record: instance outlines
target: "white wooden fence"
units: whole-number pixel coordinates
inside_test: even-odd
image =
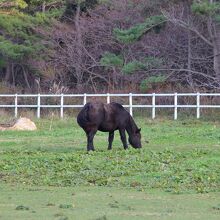
[[[60,117],[63,118],[64,114],[64,108],[82,108],[87,102],[87,97],[105,97],[107,103],[110,103],[112,97],[128,97],[128,103],[122,106],[129,108],[130,115],[133,115],[133,108],[151,108],[152,114],[152,119],[154,119],[156,115],[156,108],[173,108],[174,118],[176,121],[178,114],[178,109],[183,108],[196,108],[196,117],[200,119],[200,112],[201,108],[220,108],[220,105],[217,104],[213,105],[200,105],[200,98],[205,96],[210,97],[210,96],[215,97],[217,96],[220,97],[220,93],[181,93],[159,94],[154,93],[150,94],[135,94],[131,93],[127,94],[108,94],[110,93],[102,94],[88,94],[83,94],[0,94],[0,102],[2,98],[12,98],[14,103],[8,104],[0,104],[0,108],[14,108],[14,114],[16,118],[18,115],[18,108],[36,108],[37,116],[39,119],[41,115],[41,108],[58,108],[60,112]],[[195,97],[197,103],[192,105],[190,104],[185,105],[178,104],[178,98],[182,96],[187,97]],[[68,97],[82,97],[82,103],[72,105],[68,105],[64,104],[64,99]],[[147,105],[139,104],[133,104],[133,97],[142,97],[142,98],[146,97],[151,98],[151,104]],[[49,104],[42,104],[40,99],[44,97],[54,97],[59,98],[59,102],[55,105]],[[21,104],[17,101],[19,97],[27,98],[28,97],[35,97],[37,101],[36,104]],[[156,104],[157,97],[173,97],[173,104]]]

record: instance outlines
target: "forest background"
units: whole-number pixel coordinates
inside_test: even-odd
[[[86,0],[0,0],[0,93],[71,93],[94,92],[166,92],[176,91],[181,92],[210,91],[215,92],[220,90],[220,1],[214,0]]]

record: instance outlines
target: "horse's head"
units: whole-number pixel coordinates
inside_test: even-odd
[[[137,129],[131,136],[130,134],[128,141],[129,139],[129,143],[133,146],[132,147],[136,148],[140,148],[142,147],[141,142],[141,132],[140,134],[141,129]]]

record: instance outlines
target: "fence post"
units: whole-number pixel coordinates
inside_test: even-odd
[[[132,103],[132,93],[129,93],[129,111],[131,116],[133,116],[133,112]]]
[[[178,102],[177,97],[178,99],[177,93],[174,93],[174,120],[177,120],[177,108]]]
[[[63,118],[63,111],[64,97],[62,92],[61,96],[60,105],[60,117]]]
[[[40,107],[41,103],[39,102],[41,102],[40,98],[40,94],[38,94],[37,99],[37,118],[40,118]]]
[[[156,111],[155,102],[155,96],[156,98],[155,93],[152,93],[152,119],[155,119],[155,109]]]
[[[111,103],[110,102],[110,95],[111,94],[107,93],[107,104]]]
[[[18,114],[18,105],[17,107],[18,103],[18,98],[16,93],[15,96],[15,118],[17,118]]]
[[[84,97],[83,104],[85,105],[87,102],[87,98],[86,93],[84,93]]]
[[[201,93],[197,92],[197,119],[201,118],[200,117],[200,94]]]

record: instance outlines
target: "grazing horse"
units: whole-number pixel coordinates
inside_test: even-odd
[[[79,113],[77,119],[78,124],[82,127],[85,132],[87,136],[87,151],[94,150],[93,140],[97,130],[104,132],[109,132],[108,143],[109,141],[108,148],[110,151],[112,148],[112,144],[114,137],[114,131],[119,130],[120,135],[123,145],[124,149],[128,148],[125,131],[126,130],[129,136],[129,143],[135,148],[141,148],[141,136],[140,131],[142,130],[138,128],[130,114],[126,111],[122,105],[117,103],[113,102],[109,104],[104,104],[100,102],[90,102],[92,103],[87,103]]]

